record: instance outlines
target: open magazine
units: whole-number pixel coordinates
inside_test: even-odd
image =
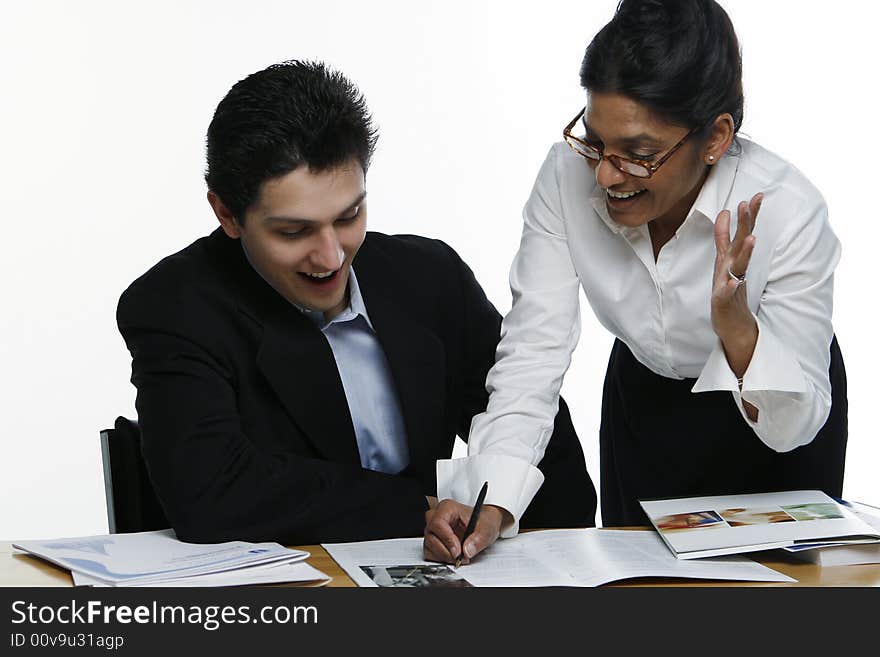
[[[851,510],[820,491],[803,490],[770,493],[650,500],[640,500],[641,505],[664,542],[678,559],[687,559],[734,554],[806,544],[818,545],[829,544],[863,544],[880,542],[880,531],[860,518]]]
[[[744,557],[727,557],[697,561],[680,561],[672,557],[654,532],[596,529],[538,530],[497,541],[469,564],[459,567],[423,560],[421,537],[350,543],[324,544],[324,548],[357,585],[367,587],[459,588],[464,587],[592,587],[629,578],[657,577],[774,582],[795,582],[791,578]]]

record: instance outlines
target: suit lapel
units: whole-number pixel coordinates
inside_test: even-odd
[[[368,314],[384,351],[396,388],[406,429],[411,468],[422,481],[434,481],[435,447],[444,434],[445,382],[445,350],[440,339],[411,318],[411,314],[403,310],[409,300],[393,296],[388,290],[388,281],[380,274],[375,276],[366,262],[360,260],[357,264],[358,281]]]
[[[257,363],[295,423],[299,425],[316,450],[327,460],[360,465],[360,457],[349,409],[331,348],[318,328],[291,306],[286,321],[269,321],[264,324],[263,340],[257,355]]]
[[[211,237],[210,247],[216,258],[219,271],[228,277],[228,285],[239,288],[238,309],[262,327],[263,332],[256,358],[256,363],[292,420],[322,457],[335,462],[360,464],[360,458],[349,409],[331,348],[319,329],[264,281],[247,262],[239,243],[226,237],[219,229]]]
[[[361,464],[349,408],[332,350],[320,330],[269,286],[246,261],[238,243],[216,231],[212,236],[222,267],[243,289],[239,309],[263,327],[263,336],[257,355],[257,364],[292,419],[319,453],[326,459],[342,463]],[[439,337],[412,319],[412,313],[404,310],[412,304],[404,292],[395,292],[389,288],[400,289],[386,278],[391,271],[381,259],[363,258],[364,248],[356,263],[359,284],[370,319],[385,353],[396,388],[406,429],[411,469],[424,482],[433,482],[438,448],[445,434],[446,376],[444,347]]]

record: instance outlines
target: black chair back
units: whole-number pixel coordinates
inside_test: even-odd
[[[116,420],[114,428],[100,431],[105,493],[110,533],[140,532],[168,528],[170,524],[167,519],[150,481],[141,451],[140,433],[137,423],[120,416]]]

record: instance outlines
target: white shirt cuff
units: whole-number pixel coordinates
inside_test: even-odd
[[[781,392],[802,393],[808,390],[803,371],[798,360],[787,345],[779,339],[756,317],[758,328],[758,337],[750,363],[743,377],[742,392],[764,390]],[[719,338],[692,390],[693,393],[718,390],[740,391],[737,379],[728,362]]]
[[[437,460],[437,493],[439,499],[452,499],[463,504],[473,505],[484,482],[489,483],[484,504],[496,505],[506,510],[513,516],[514,522],[502,529],[501,537],[507,538],[518,534],[520,518],[543,483],[544,475],[537,467],[522,459],[500,454],[484,453],[457,459]]]

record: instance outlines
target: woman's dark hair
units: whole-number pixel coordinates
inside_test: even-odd
[[[621,0],[613,18],[595,37],[586,50],[580,70],[581,85],[589,92],[621,94],[647,107],[668,122],[692,129],[704,126],[726,111],[732,115],[736,132],[742,124],[744,103],[741,76],[742,67],[738,39],[728,15],[714,0]]]
[[[244,223],[245,212],[257,199],[261,186],[265,181],[284,175],[303,165],[316,172],[332,169],[355,158],[366,173],[378,137],[362,95],[346,77],[318,62],[287,61],[252,74],[235,84],[218,105],[207,132],[207,166],[205,178],[209,189],[217,194],[239,223]]]

